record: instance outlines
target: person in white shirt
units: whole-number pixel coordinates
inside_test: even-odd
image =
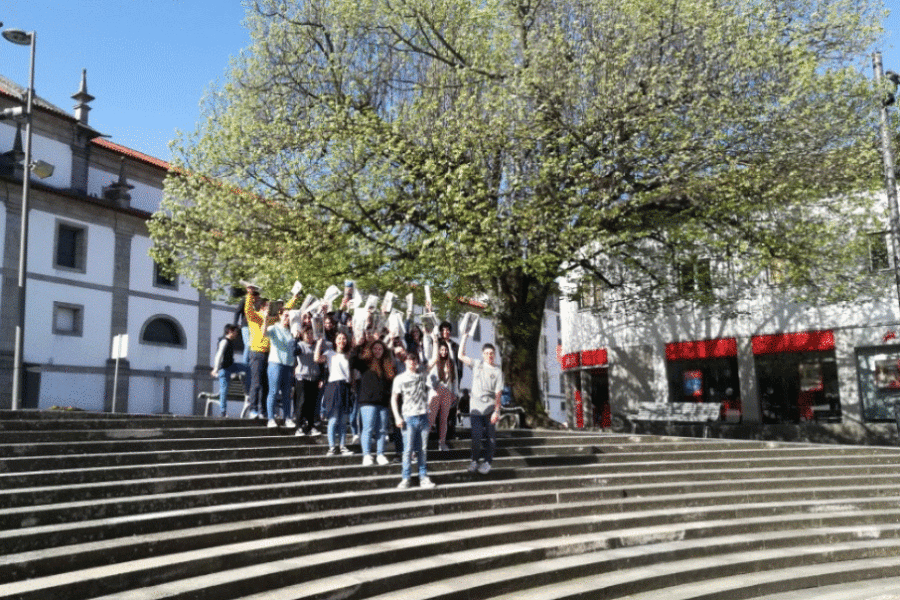
[[[353,454],[345,445],[346,427],[346,419],[350,406],[351,374],[349,357],[351,348],[349,338],[345,331],[341,330],[336,333],[334,340],[334,349],[323,349],[325,343],[323,339],[319,339],[314,355],[315,361],[321,364],[327,364],[328,372],[328,378],[322,398],[322,419],[328,422],[327,430],[329,445],[328,455],[337,455],[339,450],[344,456]]]
[[[495,365],[496,349],[492,344],[485,344],[482,349],[482,360],[473,359],[467,356],[465,350],[468,336],[467,332],[461,339],[458,356],[462,363],[472,368],[473,377],[469,411],[471,427],[471,462],[468,470],[473,473],[477,471],[483,475],[490,472],[496,443],[496,426],[501,414],[501,396],[504,385],[502,371]]]
[[[391,396],[391,405],[396,425],[403,433],[402,478],[397,488],[410,488],[411,460],[411,453],[416,452],[418,460],[419,487],[432,489],[435,485],[428,476],[427,467],[427,442],[430,429],[427,405],[427,377],[419,368],[419,361],[417,353],[407,353],[404,361],[406,369],[394,378]],[[402,408],[399,402],[402,395]]]

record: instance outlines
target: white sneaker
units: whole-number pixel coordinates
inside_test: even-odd
[[[479,466],[477,462],[476,461],[472,461],[469,466],[468,468],[468,472],[470,473],[474,473],[478,470]]]
[[[401,480],[397,487],[399,489],[406,489],[410,487],[410,480],[407,478]]]
[[[489,473],[491,469],[491,463],[487,462],[483,462],[477,469],[479,473],[485,475]]]
[[[345,446],[341,446],[340,449],[340,454],[345,456],[354,454],[354,453]]]
[[[449,451],[450,449],[446,443],[444,442],[440,442],[439,445],[439,450],[442,451]]]
[[[358,443],[360,439],[358,435],[353,435],[350,443],[353,444],[354,444]]]
[[[390,463],[389,459],[387,459],[385,455],[381,454],[380,454],[376,457],[376,461],[378,465],[386,465]]]
[[[362,463],[363,466],[372,466],[376,463],[372,456],[368,454],[364,456]]]
[[[268,428],[277,428],[278,426],[277,422],[273,419],[269,419],[267,425]]]
[[[296,428],[296,424],[294,420],[293,420],[289,418],[285,420],[284,426],[290,428]]]
[[[430,489],[436,487],[436,484],[427,476],[423,478],[420,478],[419,483],[420,488]]]
[[[259,414],[257,411],[253,410],[251,410],[250,412],[249,410],[248,417],[250,419],[254,419],[258,418]]]
[[[322,434],[319,430],[314,427],[313,426],[310,430],[309,435],[311,436],[315,436],[322,435]]]

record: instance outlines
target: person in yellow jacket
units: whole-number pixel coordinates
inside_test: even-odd
[[[273,417],[266,414],[266,400],[268,393],[268,383],[267,370],[270,342],[264,333],[267,324],[274,324],[277,320],[277,316],[269,314],[269,299],[261,298],[259,287],[248,285],[244,310],[250,334],[250,346],[249,359],[250,381],[249,395],[251,405],[250,418],[259,418],[268,419]],[[297,300],[296,294],[284,306],[285,310],[293,307]]]

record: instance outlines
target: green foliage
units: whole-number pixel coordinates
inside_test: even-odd
[[[858,64],[879,33],[880,4],[867,0],[338,0],[257,0],[247,14],[253,45],[235,61],[228,82],[205,99],[205,122],[175,144],[176,169],[167,181],[163,210],[151,221],[155,259],[168,259],[197,286],[213,291],[250,276],[279,291],[298,278],[314,290],[349,277],[382,289],[413,283],[434,285],[452,295],[485,295],[498,316],[539,310],[556,277],[577,266],[612,286],[625,286],[621,268],[644,274],[633,292],[643,298],[668,298],[672,285],[672,257],[701,248],[727,253],[748,272],[786,261],[796,282],[824,286],[854,258],[849,240],[866,212],[864,191],[878,185],[873,123],[874,93]],[[511,344],[531,338],[500,326]]]

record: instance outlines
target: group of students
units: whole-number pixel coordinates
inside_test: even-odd
[[[345,445],[347,420],[361,444],[364,465],[389,464],[384,452],[386,437],[392,433],[395,447],[402,447],[402,478],[398,488],[409,488],[412,457],[417,457],[419,487],[435,487],[427,472],[427,443],[430,430],[437,427],[440,449],[445,451],[450,413],[459,400],[463,364],[471,367],[473,375],[469,406],[472,440],[472,456],[469,472],[489,473],[494,453],[497,422],[500,416],[503,374],[496,364],[496,349],[485,343],[480,360],[465,355],[468,333],[464,332],[458,345],[450,339],[453,326],[445,321],[427,337],[414,324],[404,339],[370,327],[353,335],[351,322],[343,311],[325,314],[322,335],[316,338],[310,312],[291,311],[299,297],[295,295],[272,315],[269,304],[254,286],[248,286],[243,309],[249,340],[245,340],[245,363],[234,359],[234,341],[241,331],[236,324],[228,324],[219,342],[211,376],[220,379],[220,416],[225,416],[227,383],[234,372],[244,371],[252,418],[266,418],[268,427],[279,427],[275,417],[279,391],[285,427],[296,428],[296,435],[320,435],[316,422],[325,423],[330,455],[353,454]]]

